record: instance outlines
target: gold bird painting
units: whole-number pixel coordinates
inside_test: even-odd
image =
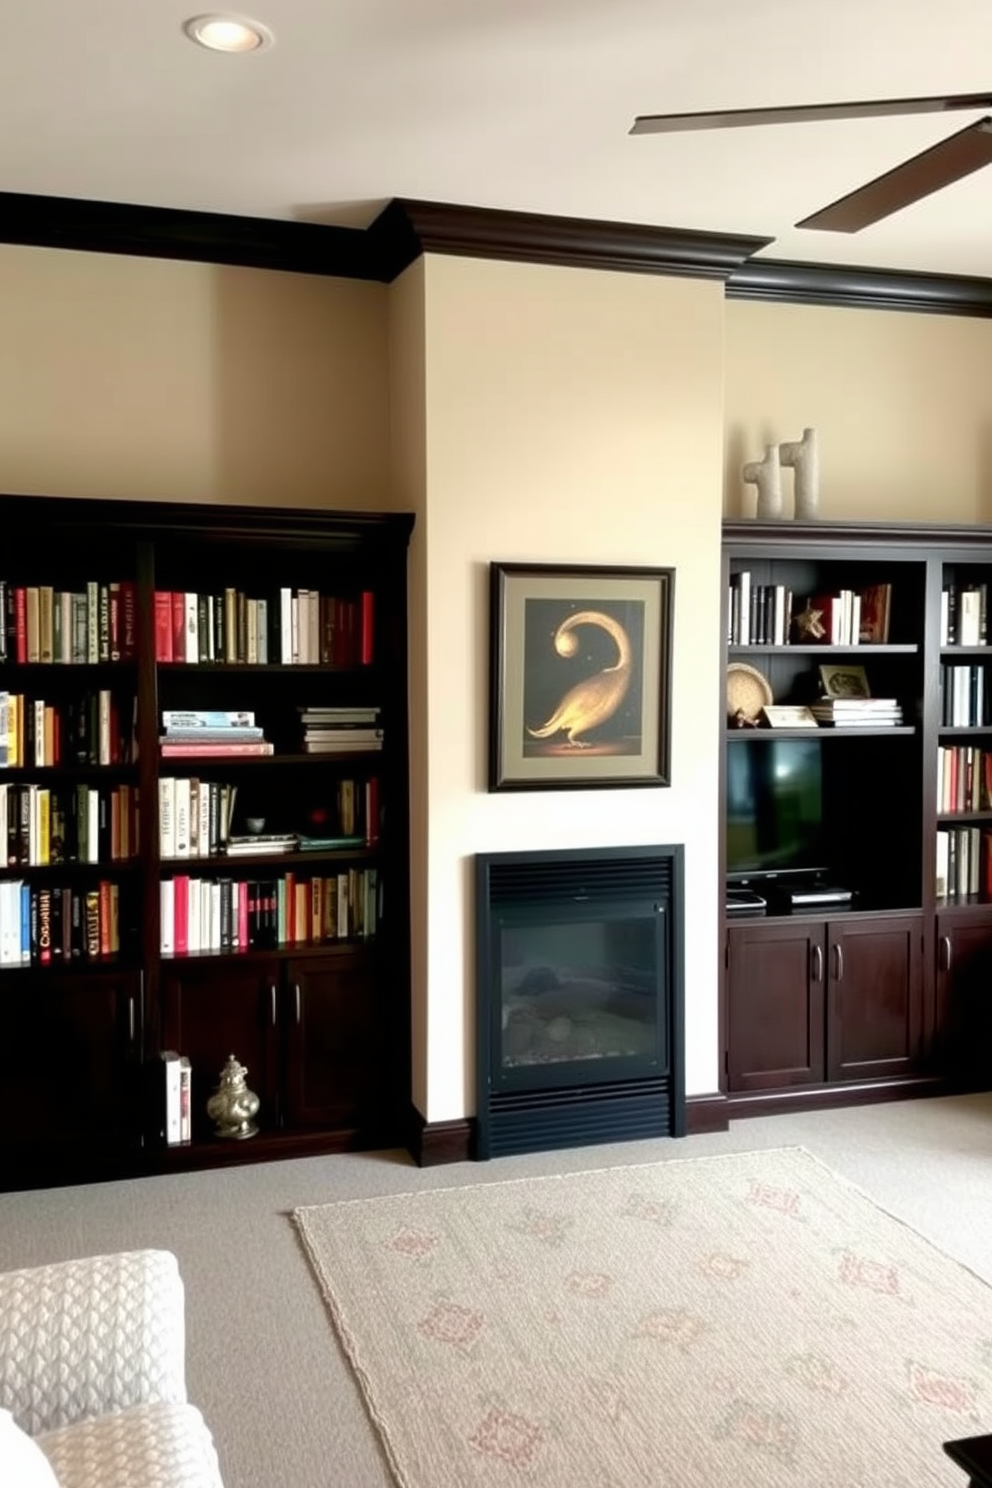
[[[582,610],[570,615],[557,626],[552,637],[553,648],[560,657],[572,659],[577,656],[581,643],[578,633],[582,627],[595,627],[607,634],[616,645],[616,659],[612,664],[601,668],[568,688],[562,695],[548,718],[535,726],[526,725],[527,733],[532,739],[553,741],[559,734],[565,737],[557,742],[575,750],[593,747],[596,741],[586,737],[615,717],[630,689],[633,664],[633,649],[627,631],[615,618],[599,610]]]

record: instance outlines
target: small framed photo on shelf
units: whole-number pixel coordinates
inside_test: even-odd
[[[489,765],[489,791],[669,785],[670,781],[670,678],[674,570],[666,568],[533,566],[494,563],[490,564],[491,653]]]
[[[769,705],[762,708],[761,713],[762,722],[769,728],[818,728],[817,720],[808,706],[801,705]]]
[[[820,678],[824,695],[829,698],[867,698],[871,695],[864,666],[859,665],[836,664],[819,666]]]

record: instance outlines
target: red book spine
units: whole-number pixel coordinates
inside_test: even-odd
[[[26,602],[26,588],[19,587],[14,590],[15,618],[15,654],[17,663],[27,663],[27,625]]]
[[[185,593],[181,591],[174,591],[171,596],[171,624],[173,660],[179,662],[186,662],[186,622]],[[197,657],[187,658],[194,661]]]
[[[186,874],[174,877],[174,950],[176,954],[187,954],[189,947],[189,897],[190,879]]]
[[[99,948],[101,956],[108,956],[112,953],[111,938],[111,930],[110,885],[109,881],[104,880],[99,882]]]
[[[363,591],[361,598],[360,655],[360,660],[363,665],[372,664],[374,652],[374,595],[372,591]]]
[[[154,612],[155,618],[155,658],[157,662],[170,662],[174,660],[171,616],[172,596],[168,591],[156,591],[154,596],[155,604]]]
[[[243,880],[236,883],[237,897],[237,944],[239,950],[247,950],[249,946],[249,911],[248,882]]]

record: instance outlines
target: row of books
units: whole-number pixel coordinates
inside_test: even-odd
[[[0,782],[0,850],[8,867],[43,866],[65,863],[96,864],[130,859],[137,854],[139,843],[138,789],[128,783],[109,788],[81,782],[54,790],[35,783],[15,784]]]
[[[784,645],[794,643],[851,646],[861,644],[885,644],[889,642],[892,587],[889,583],[867,586],[859,590],[847,588],[810,594],[800,605],[788,585],[757,583],[749,570],[742,570],[730,576],[728,599],[728,642],[732,645]],[[801,607],[808,618],[800,634],[795,627],[796,614]]]
[[[216,951],[233,953],[284,946],[313,946],[336,940],[369,939],[375,936],[382,915],[382,885],[376,867],[354,868],[329,876],[300,878],[291,872],[274,879],[201,878],[182,874],[161,880],[160,950],[163,955],[182,955]]]
[[[984,902],[992,902],[992,831],[975,826],[965,827],[940,827],[936,835],[936,893],[938,898],[955,901],[977,898]]]
[[[315,813],[311,832],[261,832],[231,835],[239,789],[235,783],[203,781],[195,777],[163,776],[159,780],[159,852],[163,860],[268,854],[279,855],[291,852],[335,851],[348,848],[377,846],[380,835],[380,784],[377,776],[362,780],[341,777],[333,784],[332,809]]]
[[[820,727],[880,727],[901,725],[903,721],[903,709],[895,698],[831,698],[820,698],[810,705],[810,710]]]
[[[137,759],[136,702],[134,695],[120,697],[110,689],[92,689],[71,700],[55,703],[0,689],[0,768],[47,767],[72,764],[109,766],[132,763]]]
[[[940,615],[940,645],[945,646],[957,645],[966,646],[978,646],[987,644],[987,626],[988,586],[984,583],[951,583],[942,588]]]
[[[298,708],[302,730],[302,748],[304,753],[321,754],[380,751],[383,746],[383,731],[380,720],[380,710],[376,707],[361,708],[312,706]]]
[[[0,881],[0,967],[60,965],[73,961],[106,958],[118,954],[120,947],[119,885],[105,880],[85,888],[71,885],[42,885],[11,879]]]
[[[992,695],[986,685],[984,665],[954,664],[943,664],[940,669],[941,691],[941,725],[951,727],[980,727],[992,722]]]
[[[209,857],[223,852],[229,840],[238,789],[236,784],[204,781],[187,777],[161,776],[158,781],[159,797],[159,848],[162,859]]]
[[[0,663],[85,664],[128,661],[134,657],[136,641],[136,611],[135,588],[133,580],[88,581],[85,590],[76,592],[62,591],[46,585],[20,585],[0,577]]]
[[[992,751],[972,746],[939,746],[937,752],[937,811],[943,814],[992,810]]]
[[[169,711],[163,713],[163,727],[159,739],[162,758],[202,758],[232,756],[266,756],[274,754],[274,745],[265,739],[263,729],[255,723],[255,714],[251,711],[230,712],[204,710],[181,713]]]
[[[310,589],[282,587],[265,597],[253,597],[229,586],[217,594],[157,589],[154,596],[155,657],[158,662],[245,664],[322,665],[357,666],[371,664],[374,654],[374,593],[366,589],[356,597],[332,596]]]

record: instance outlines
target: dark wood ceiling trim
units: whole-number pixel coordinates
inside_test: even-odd
[[[376,243],[383,275],[389,282],[421,253],[436,253],[725,280],[748,257],[774,240],[764,237],[710,233],[626,223],[572,218],[395,198],[368,230]]]
[[[728,298],[937,313],[992,318],[992,278],[946,276],[782,261],[751,257],[774,240],[751,236],[718,234],[394,199],[366,229],[0,192],[0,242],[201,262],[389,282],[421,254],[430,252],[724,280]]]
[[[883,309],[992,318],[992,279],[962,276],[945,276],[838,265],[822,265],[752,258],[735,269],[726,283],[727,299],[840,306],[863,309]]]
[[[371,259],[366,233],[359,229],[135,205],[0,192],[0,242],[127,255],[154,257],[362,279],[380,278],[377,264]]]

